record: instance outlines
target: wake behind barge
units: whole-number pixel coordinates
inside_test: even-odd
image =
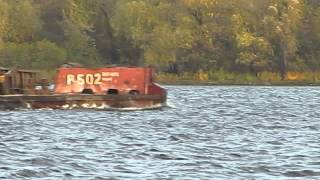
[[[25,108],[34,109],[44,109],[42,108],[59,109],[90,108],[97,109],[152,109],[162,107],[166,105],[166,90],[155,83],[153,76],[153,68],[149,67],[113,67],[97,68],[91,69],[78,66],[73,66],[65,65],[58,69],[54,84],[50,85],[46,79],[39,79],[37,71],[26,70],[17,68],[8,69],[4,68],[0,68],[0,110]]]

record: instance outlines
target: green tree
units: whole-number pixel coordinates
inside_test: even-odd
[[[300,47],[299,49],[299,53],[302,57],[306,64],[310,70],[315,71],[320,70],[320,49],[319,51],[320,43],[320,1],[315,1],[308,0],[306,3],[304,10],[303,26],[300,26],[303,28],[300,28],[298,42]]]
[[[8,9],[8,5],[5,1],[1,0],[0,1],[0,46],[1,48],[3,38],[7,32],[8,20],[9,16]]]
[[[45,40],[43,41],[39,41],[32,43],[22,43],[18,44],[10,42],[5,44],[3,48],[0,49],[0,65],[10,67],[18,65],[27,68],[32,68],[45,70],[49,70],[53,68],[57,68],[60,65],[66,61],[66,51],[62,48],[59,47],[55,44],[51,42]]]
[[[7,6],[10,17],[8,21],[8,30],[6,34],[5,40],[11,42],[21,43],[24,42],[30,42],[34,40],[36,35],[41,29],[41,22],[39,14],[38,7],[32,4],[32,0],[25,0],[21,1],[7,1],[7,2],[9,6]]]
[[[94,20],[93,33],[93,39],[94,37],[96,47],[98,51],[104,60],[102,60],[106,63],[110,63],[115,64],[119,63],[120,59],[119,51],[117,49],[116,38],[114,34],[114,31],[111,25],[111,17],[112,11],[109,6],[115,6],[115,2],[107,1],[105,3],[101,5],[97,11],[97,15]]]
[[[290,69],[295,70],[299,70],[301,67],[301,60],[297,54],[298,48],[297,33],[300,26],[303,13],[303,8],[304,4],[302,0],[271,0],[269,7],[269,14],[264,18],[263,22],[265,26],[265,32],[266,36],[272,43],[274,49],[275,55],[274,61],[278,68],[280,72],[283,80],[286,76],[286,72]],[[296,64],[300,64],[300,66],[296,66]]]
[[[44,41],[38,41],[32,44],[31,56],[32,60],[30,65],[32,68],[41,69],[52,70],[52,68],[56,68],[60,66],[62,64],[66,62],[67,58],[67,54],[66,50],[62,48],[57,46],[56,44],[46,40],[42,40]]]
[[[65,41],[64,39],[63,47],[66,48],[68,61],[74,62],[78,62],[82,64],[90,66],[100,64],[100,59],[97,53],[95,48],[92,43],[92,39],[79,29],[77,25],[74,24],[67,19],[66,18],[63,22],[64,36]]]

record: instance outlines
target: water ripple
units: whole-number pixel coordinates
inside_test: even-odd
[[[0,111],[0,179],[94,179],[98,180],[109,179],[290,179],[294,178],[313,179],[320,179],[320,155],[319,148],[320,110],[320,87],[268,87],[222,86],[215,87],[207,86],[169,86],[168,107],[159,110],[133,111],[55,110],[40,110]]]

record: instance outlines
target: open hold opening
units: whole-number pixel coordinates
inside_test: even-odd
[[[109,89],[107,92],[107,94],[119,94],[119,91],[116,89]]]
[[[131,95],[139,95],[140,94],[138,90],[130,90],[129,93]]]
[[[82,94],[94,94],[94,93],[92,89],[83,89]]]

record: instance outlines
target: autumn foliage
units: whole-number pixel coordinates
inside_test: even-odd
[[[270,79],[290,80],[303,79],[301,73],[317,73],[320,69],[320,1],[310,0],[44,0],[25,0],[21,1],[5,0],[0,0],[0,66],[11,66],[17,64],[33,68],[52,69],[62,62],[70,61],[79,62],[88,66],[99,66],[105,64],[145,65],[154,65],[160,74],[159,78],[169,78],[203,80],[203,81],[220,78],[229,79],[221,74],[241,74],[244,79],[250,79],[254,78],[264,80],[269,72]]]

